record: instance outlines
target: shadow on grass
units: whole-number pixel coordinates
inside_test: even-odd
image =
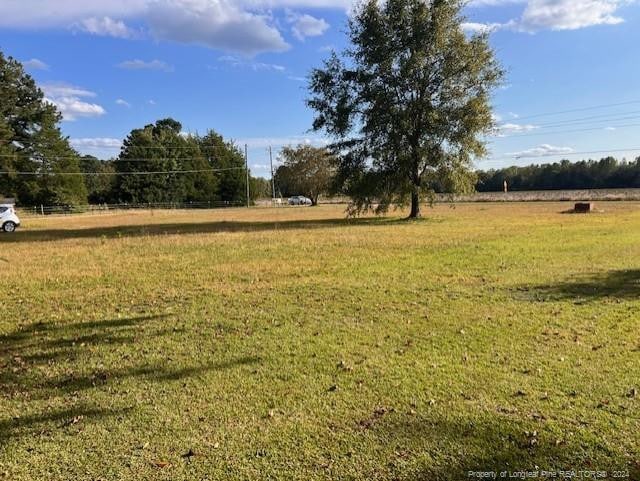
[[[201,234],[237,232],[247,232],[301,230],[351,226],[370,226],[400,224],[408,223],[404,219],[385,217],[370,217],[366,218],[350,218],[307,220],[242,222],[238,221],[219,221],[213,222],[152,224],[129,226],[102,227],[79,229],[64,229],[22,230],[10,235],[0,235],[0,243],[9,242],[52,241],[70,239],[134,237],[180,234]]]
[[[96,421],[108,417],[116,417],[123,416],[130,412],[132,408],[116,409],[103,409],[90,406],[77,406],[69,409],[50,411],[38,414],[16,417],[12,419],[6,419],[0,418],[0,445],[4,445],[8,441],[22,435],[28,435],[24,431],[29,431],[38,428],[40,434],[48,434],[47,426],[51,426],[52,430],[66,428],[87,419]]]
[[[518,297],[525,297],[529,300],[549,301],[560,300],[588,301],[607,298],[616,299],[635,299],[640,298],[640,269],[621,270],[592,275],[574,280],[547,285],[524,286],[517,289]]]
[[[212,371],[220,371],[260,362],[260,358],[245,356],[203,365],[172,367],[170,363],[151,364],[142,359],[137,366],[134,360],[127,358],[114,367],[88,369],[83,361],[95,357],[96,350],[125,345],[134,345],[143,341],[182,333],[181,329],[171,328],[165,322],[170,316],[158,315],[65,324],[39,323],[26,326],[0,337],[0,395],[8,404],[17,401],[19,406],[26,402],[44,406],[42,411],[9,419],[0,412],[0,446],[12,439],[32,434],[35,429],[42,433],[47,428],[64,428],[75,424],[78,420],[89,421],[111,416],[125,415],[131,408],[125,408],[93,406],[79,400],[81,392],[114,384],[127,379],[136,378],[147,382],[170,383],[205,374]],[[61,410],[49,409],[61,399],[76,405]]]
[[[395,456],[388,465],[392,471],[396,465],[401,468],[407,459],[417,455],[420,460],[411,479],[429,481],[458,481],[479,478],[470,476],[470,472],[496,472],[498,480],[502,471],[510,472],[543,470],[550,471],[593,470],[620,471],[629,470],[631,474],[640,475],[640,467],[632,457],[627,457],[612,450],[604,440],[605,436],[575,431],[563,434],[557,429],[548,429],[544,422],[537,422],[515,418],[506,418],[498,414],[470,420],[458,418],[453,414],[445,416],[408,416],[404,414],[391,415],[377,423],[369,432],[386,444],[393,445]],[[425,448],[415,452],[406,450],[417,443]],[[534,479],[553,479],[539,475]],[[512,479],[518,477],[506,475]]]

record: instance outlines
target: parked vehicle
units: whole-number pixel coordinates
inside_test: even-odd
[[[0,226],[3,232],[12,233],[20,226],[20,221],[16,213],[13,205],[3,204],[5,205],[0,205]]]
[[[304,196],[295,196],[290,198],[289,199],[288,201],[289,205],[302,206],[308,206],[312,205],[312,200]]]

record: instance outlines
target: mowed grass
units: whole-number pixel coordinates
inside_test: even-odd
[[[400,211],[383,218],[345,220],[343,207],[137,213],[25,220],[23,230],[12,236],[0,235],[0,479],[15,480],[357,480],[466,480],[468,470],[556,469],[628,471],[631,480],[640,478],[640,203],[599,204],[604,212],[585,216],[560,214],[566,203],[437,206],[421,221],[404,222]]]

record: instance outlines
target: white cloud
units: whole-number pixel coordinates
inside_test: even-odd
[[[96,97],[95,93],[85,89],[78,87],[62,83],[54,83],[50,84],[46,84],[42,86],[45,95],[53,97]]]
[[[526,0],[472,0],[468,3],[470,7],[498,6],[506,5],[511,4],[526,3]]]
[[[115,103],[118,105],[129,108],[131,107],[131,104],[125,100],[123,99],[117,99]]]
[[[89,1],[67,0],[28,0],[10,1],[3,0],[0,4],[0,26],[10,28],[27,28],[58,27],[67,28],[85,19],[95,17],[130,18],[142,15],[147,8],[149,0],[95,0]]]
[[[25,61],[22,62],[23,66],[27,69],[32,70],[49,70],[49,65],[42,61],[36,58],[32,58],[32,59]]]
[[[171,72],[175,69],[171,65],[159,60],[145,61],[136,59],[122,62],[116,66],[120,67],[119,68],[131,70],[153,70],[167,72]]]
[[[521,158],[542,157],[558,155],[569,154],[574,152],[574,149],[569,147],[560,147],[554,146],[547,144],[540,145],[540,146],[526,150],[521,151],[508,154],[506,156],[512,156],[516,158]]]
[[[88,90],[77,87],[64,84],[46,84],[41,87],[45,95],[45,101],[55,105],[61,113],[64,121],[73,121],[81,117],[98,117],[106,114],[106,111],[101,105],[85,101],[86,98],[94,98],[96,94]]]
[[[503,27],[503,25],[498,23],[492,23],[486,24],[484,23],[466,22],[461,25],[464,32],[471,33],[479,33],[492,32],[499,29]]]
[[[202,45],[215,49],[251,56],[264,52],[282,52],[289,48],[270,13],[273,9],[296,8],[336,8],[347,10],[353,4],[352,0],[94,0],[81,2],[77,0],[2,0],[0,4],[0,28],[65,28],[80,29],[98,35],[107,35],[127,38],[137,35],[125,22],[134,21],[144,24],[146,29],[157,39]],[[302,16],[297,31],[301,36],[315,35],[326,29],[324,21],[310,16]]]
[[[329,140],[321,137],[299,136],[291,136],[287,137],[270,137],[248,138],[240,139],[236,140],[237,145],[246,145],[252,149],[262,149],[270,147],[270,146],[276,149],[287,146],[302,144],[318,146],[326,146],[330,143]]]
[[[106,36],[126,39],[135,37],[137,33],[132,30],[121,20],[115,20],[110,17],[105,16],[100,18],[96,17],[92,17],[84,19],[77,23],[77,28],[84,32],[99,36]]]
[[[256,170],[269,171],[272,169],[271,168],[270,164],[252,164],[251,163],[250,168]]]
[[[526,3],[522,16],[501,24],[497,23],[486,24],[469,22],[462,25],[465,31],[476,33],[485,31],[508,30],[532,33],[542,30],[574,30],[599,25],[615,25],[625,20],[616,14],[620,8],[635,0],[530,0],[522,2],[516,0],[512,1],[506,0],[476,0],[470,6],[495,6],[510,3]]]
[[[496,126],[496,135],[502,137],[514,134],[524,133],[529,132],[538,128],[538,126],[530,124],[521,124],[506,122]]]
[[[112,138],[77,138],[73,139],[70,139],[70,142],[73,147],[80,149],[109,149],[116,150],[120,149],[122,145],[122,141],[120,139]]]
[[[137,33],[126,24],[133,21],[140,25],[156,39],[202,45],[211,48],[248,56],[266,52],[281,52],[291,48],[284,39],[271,12],[285,9],[332,8],[348,11],[356,2],[355,0],[93,0],[89,1],[67,0],[2,0],[0,4],[0,28],[63,28],[80,29],[96,35],[106,35],[124,38],[134,37]],[[503,24],[468,22],[464,25],[468,32],[502,29],[531,32],[545,29],[558,30],[570,30],[596,25],[621,23],[620,8],[636,0],[472,0],[469,5],[474,8],[488,8],[508,4],[523,4],[523,14]],[[323,34],[330,27],[326,21],[308,14],[297,13],[288,15],[293,35],[300,39]]]
[[[231,0],[156,0],[150,3],[150,7],[146,15],[152,33],[156,38],[186,43],[203,45],[212,48],[252,56],[265,52],[282,52],[290,48],[277,28],[272,25],[268,16],[243,9]]]
[[[88,103],[77,98],[69,97],[65,97],[61,98],[45,98],[45,100],[55,105],[62,114],[65,121],[74,121],[80,117],[98,117],[104,115],[106,112],[104,108],[98,104]]]
[[[323,19],[314,17],[308,14],[301,14],[289,10],[287,13],[287,21],[292,25],[291,29],[294,36],[301,41],[308,37],[314,37],[323,35],[330,27],[329,23]]]
[[[286,71],[286,67],[276,64],[265,63],[245,60],[234,56],[223,56],[218,58],[219,61],[227,64],[235,68],[248,68],[255,71],[274,70],[272,71],[282,72]]]
[[[541,29],[562,30],[573,30],[596,25],[607,24],[611,25],[623,22],[622,18],[614,14],[625,1],[619,0],[530,0],[521,18],[517,23],[517,28],[524,31],[534,32]]]

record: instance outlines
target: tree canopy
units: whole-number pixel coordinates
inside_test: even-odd
[[[157,203],[207,201],[215,201],[217,181],[206,158],[201,151],[199,143],[195,137],[181,135],[182,125],[173,119],[163,119],[139,129],[134,129],[126,138],[116,165],[116,192],[120,202],[141,203]],[[135,173],[145,173],[140,176]]]
[[[114,193],[119,202],[146,203],[220,202],[237,204],[246,202],[246,180],[245,161],[242,152],[231,142],[225,141],[223,137],[211,130],[203,136],[182,134],[182,126],[178,121],[168,118],[132,131],[125,140],[120,154],[115,164],[117,174]],[[147,173],[144,175],[134,175],[137,173]]]
[[[296,147],[284,147],[281,152],[284,163],[277,169],[275,183],[280,190],[285,196],[304,195],[311,199],[313,205],[317,205],[319,196],[329,191],[335,168],[335,158],[327,149],[314,147],[309,145],[300,145]]]
[[[323,67],[312,72],[308,105],[316,111],[313,130],[325,132],[335,140],[333,147],[339,162],[334,190],[341,190],[353,197],[356,212],[375,207],[379,211],[385,211],[393,204],[403,205],[411,201],[411,217],[420,217],[420,201],[435,183],[446,184],[451,190],[462,191],[473,186],[472,161],[487,154],[483,138],[493,127],[490,103],[491,91],[499,85],[503,74],[489,45],[487,33],[466,36],[462,29],[461,0],[366,0],[356,10],[349,24],[350,47],[341,58],[334,52]]]
[[[216,200],[224,202],[237,203],[246,203],[246,178],[244,154],[236,144],[230,141],[225,140],[221,135],[210,129],[204,136],[197,138],[201,151],[209,161],[212,168],[217,169],[216,177],[218,181]],[[253,201],[255,199],[254,194],[257,192],[252,188],[250,191]]]
[[[0,175],[0,192],[4,195],[15,197],[23,204],[74,204],[86,201],[86,189],[81,175],[68,175],[79,172],[79,156],[71,147],[67,138],[62,135],[59,126],[61,116],[55,106],[45,101],[43,93],[17,60],[0,53],[0,171],[10,173]]]

